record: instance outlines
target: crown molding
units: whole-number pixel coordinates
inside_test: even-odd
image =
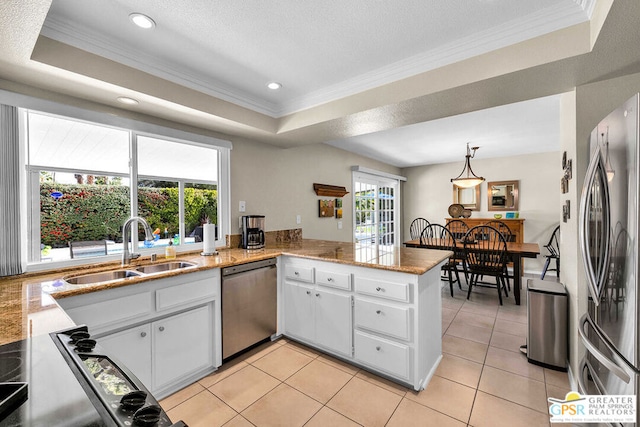
[[[492,51],[587,21],[591,17],[596,0],[574,0],[574,5],[565,3],[556,5],[479,33],[459,39],[439,47],[321,89],[279,104],[256,98],[234,87],[211,81],[209,77],[178,70],[174,64],[95,36],[87,29],[64,22],[51,17],[47,18],[42,29],[42,34],[55,40],[104,57],[206,94],[272,117],[278,118],[349,96]]]
[[[219,83],[212,85],[209,76],[200,76],[177,69],[173,63],[160,60],[156,57],[139,51],[134,51],[105,39],[97,37],[82,27],[76,26],[49,16],[41,29],[41,34],[55,40],[106,58],[209,95],[275,118],[279,110],[278,106],[270,102],[250,96],[233,87]]]
[[[291,114],[387,84],[495,50],[587,21],[588,17],[582,7],[579,9],[574,6],[564,4],[554,6],[530,15],[525,18],[514,20],[480,33],[460,39],[424,53],[394,63],[331,86],[315,91],[286,103],[278,113],[278,117]],[[591,3],[596,0],[573,0],[582,3]]]

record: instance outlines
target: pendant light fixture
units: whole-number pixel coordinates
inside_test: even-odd
[[[480,147],[474,147],[470,148],[467,142],[467,152],[466,156],[465,165],[461,173],[455,178],[451,179],[451,182],[459,187],[466,188],[474,187],[480,184],[485,180],[483,177],[479,177],[475,175],[470,165],[470,159],[475,156],[476,150]],[[474,150],[472,155],[471,150]]]
[[[609,142],[608,137],[609,127],[607,126],[606,142],[605,142],[604,137],[604,133],[602,134],[603,138],[603,142],[605,143],[605,171],[607,176],[608,183],[612,181],[615,175],[615,172],[611,164],[609,154]]]

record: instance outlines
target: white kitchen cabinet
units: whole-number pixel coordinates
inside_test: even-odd
[[[314,300],[312,297],[315,287],[286,281],[284,285],[285,313],[285,321],[287,333],[304,340],[314,341],[315,319]]]
[[[212,303],[205,306],[153,322],[151,326],[153,343],[152,347],[153,361],[153,389],[157,390],[165,388],[177,380],[207,368],[213,364],[213,347],[212,343],[213,331],[213,314]]]
[[[151,324],[144,324],[129,329],[105,336],[99,339],[99,343],[109,354],[114,356],[120,361],[150,390],[152,389],[152,358],[151,335]]]
[[[313,277],[313,270],[298,268],[294,265],[286,265],[285,271],[295,273],[284,275],[288,278],[284,284],[285,311],[284,315],[286,333],[313,345],[319,346],[342,355],[352,356],[352,298],[350,293],[337,290],[327,289],[320,285],[312,285],[307,282]],[[300,278],[304,281],[296,282],[290,278]],[[306,270],[306,274],[295,274]]]
[[[159,399],[214,371],[221,363],[220,304],[220,270],[215,270],[187,273],[171,277],[59,299],[59,303],[77,324],[86,324],[93,336],[109,353],[123,362]]]
[[[441,305],[439,265],[420,275],[384,269],[370,268],[297,257],[286,255],[282,260],[285,272],[281,280],[282,292],[285,300],[283,318],[285,335],[371,371],[411,386],[416,390],[423,389],[434,374],[442,357],[441,330]]]

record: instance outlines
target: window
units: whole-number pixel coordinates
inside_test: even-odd
[[[370,252],[373,257],[385,252],[393,252],[395,246],[399,246],[399,180],[362,172],[354,172],[353,178],[354,198],[354,242],[359,245],[359,249],[364,249]]]
[[[228,186],[224,171],[228,172],[228,148],[206,145],[201,142],[156,135],[25,110],[27,134],[27,167],[29,178],[30,225],[29,230],[29,264],[102,256],[120,256],[123,250],[122,225],[131,215],[145,218],[154,232],[154,242],[145,242],[142,227],[132,237],[131,244],[143,251],[149,247],[166,246],[170,242],[195,249],[202,245],[202,225],[207,222],[215,223],[218,227],[216,234],[218,245],[222,244],[228,229],[224,224],[221,213],[228,197]]]

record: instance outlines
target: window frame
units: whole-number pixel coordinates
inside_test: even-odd
[[[116,254],[89,258],[64,260],[49,262],[31,260],[40,258],[40,213],[39,198],[29,197],[33,194],[39,194],[39,175],[42,170],[51,171],[98,174],[112,176],[120,176],[129,178],[131,215],[137,215],[137,187],[139,178],[153,179],[158,177],[137,176],[137,138],[141,136],[161,139],[173,142],[213,149],[217,150],[218,172],[217,181],[203,181],[186,178],[178,179],[180,190],[179,218],[181,243],[176,249],[178,253],[202,250],[203,242],[184,245],[184,183],[203,183],[216,185],[218,193],[218,236],[216,247],[226,246],[226,237],[230,232],[231,211],[230,206],[230,151],[233,145],[228,141],[202,135],[112,116],[62,105],[29,99],[19,107],[22,133],[23,149],[21,160],[24,170],[26,189],[23,194],[27,215],[26,225],[23,229],[27,248],[22,252],[23,262],[26,266],[26,271],[43,271],[68,266],[119,260],[122,256]],[[129,174],[102,171],[69,169],[36,165],[29,165],[28,146],[28,114],[29,110],[39,114],[44,114],[71,120],[81,121],[100,126],[112,127],[129,133]],[[139,252],[144,255],[163,252],[165,247],[157,248],[140,248]],[[132,233],[136,245],[136,233]]]

